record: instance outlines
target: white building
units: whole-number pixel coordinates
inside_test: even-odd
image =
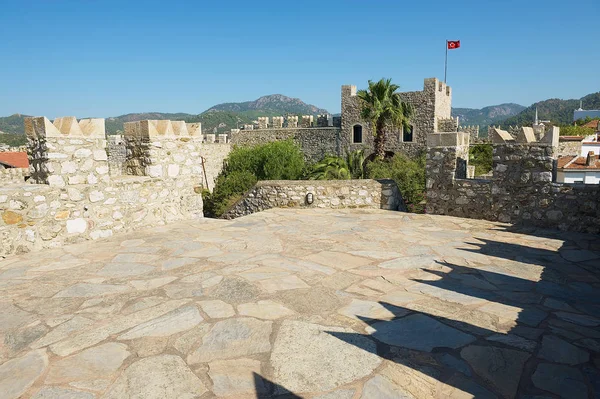
[[[582,107],[582,102],[580,102],[580,108],[574,111],[573,121],[576,121],[580,119],[584,119],[589,116],[591,118],[600,118],[600,110],[584,110]]]
[[[561,157],[558,159],[557,170],[557,177],[556,181],[560,183],[573,183],[596,184],[600,184],[600,156],[591,152],[586,156],[571,156]]]
[[[592,152],[596,155],[600,155],[600,133],[596,133],[596,134],[585,137],[582,142],[581,150],[580,155],[583,156],[587,156],[588,153]]]

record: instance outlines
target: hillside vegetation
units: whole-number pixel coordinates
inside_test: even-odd
[[[452,117],[459,117],[459,122],[461,126],[470,125],[478,125],[481,127],[488,126],[512,116],[516,115],[526,109],[526,107],[518,104],[508,103],[507,104],[503,104],[485,107],[480,109],[464,108],[452,108]]]
[[[535,119],[535,110],[538,109],[538,115],[540,120],[550,120],[553,125],[573,125],[573,111],[579,108],[580,104],[580,100],[576,99],[565,100],[557,99],[549,99],[535,103],[518,114],[512,117],[506,119],[500,124],[504,127],[512,125],[530,125]],[[600,109],[600,92],[587,95],[581,99],[584,109]]]

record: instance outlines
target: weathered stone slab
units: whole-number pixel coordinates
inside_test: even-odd
[[[420,314],[414,314],[396,320],[373,323],[367,330],[371,335],[374,338],[389,345],[398,346],[417,350],[430,352],[435,348],[441,347],[454,348],[458,348],[468,344],[476,339],[475,337],[448,326],[430,317]]]
[[[501,343],[531,352],[533,352],[537,346],[537,342],[526,339],[513,334],[496,334],[486,338],[487,340]]]
[[[461,350],[461,355],[470,365],[476,373],[494,387],[506,398],[511,398],[515,397],[523,369],[525,363],[531,354],[519,351],[488,346],[471,345]]]
[[[220,300],[212,300],[208,301],[202,301],[198,302],[203,311],[211,318],[226,318],[234,316],[235,312],[232,306]]]
[[[187,306],[173,311],[157,318],[141,324],[135,327],[128,332],[118,337],[119,340],[129,340],[144,337],[161,337],[173,335],[173,334],[188,330],[199,324],[203,319],[196,306]]]
[[[304,257],[304,259],[341,270],[345,270],[367,265],[373,261],[370,259],[341,252],[329,251],[321,251],[321,252]]]
[[[57,293],[54,298],[83,297],[88,297],[108,295],[125,292],[131,289],[129,287],[122,285],[102,284],[82,283],[78,283],[63,290]]]
[[[292,315],[294,312],[279,303],[267,300],[259,301],[255,303],[247,303],[238,305],[238,311],[240,315],[245,316],[255,317],[260,319],[273,320]]]
[[[118,343],[110,342],[83,351],[77,354],[57,361],[52,364],[46,377],[45,384],[56,384],[69,383],[75,381],[92,381],[98,379],[104,379],[108,378],[120,368],[124,361],[130,354],[126,345]]]
[[[2,398],[9,399],[15,399],[20,397],[42,374],[48,365],[48,358],[45,349],[29,352],[18,358],[12,359],[0,365],[0,391]]]
[[[395,384],[394,384],[386,378],[380,375],[375,375],[364,384],[361,399],[369,399],[373,398],[384,399],[410,399],[414,397]]]
[[[66,338],[74,332],[82,329],[92,324],[94,322],[89,319],[82,316],[76,315],[72,319],[68,320],[61,324],[56,327],[47,334],[37,341],[30,346],[35,349],[50,345],[61,340]]]
[[[577,369],[562,365],[542,363],[538,366],[532,377],[532,381],[536,387],[553,393],[563,398],[576,399],[583,399],[588,398],[588,391],[582,374]]]
[[[408,270],[426,268],[434,266],[437,266],[435,257],[430,255],[419,255],[415,256],[410,256],[398,258],[384,262],[380,263],[379,267],[387,269],[404,270]]]
[[[189,355],[187,360],[189,364],[194,364],[204,362],[208,362],[219,359],[229,359],[267,352],[271,350],[270,338],[272,321],[262,321],[251,318],[235,318],[217,322],[207,334],[202,338],[202,345]]]
[[[109,277],[123,277],[134,276],[144,274],[154,270],[154,266],[146,264],[140,263],[110,263],[96,273],[99,275]]]
[[[279,291],[296,289],[309,288],[309,286],[301,279],[294,275],[279,277],[259,281],[260,286],[267,292],[274,292]]]
[[[198,377],[191,371],[180,357],[172,355],[160,355],[142,359],[128,367],[111,386],[102,399],[119,399],[123,398],[142,399],[163,399],[167,398],[190,399],[198,398],[208,390]]]
[[[570,322],[584,326],[591,327],[595,327],[600,325],[600,319],[591,316],[585,315],[576,314],[567,312],[555,312],[556,316],[561,319]]]
[[[241,359],[217,361],[209,363],[209,369],[208,373],[213,383],[212,392],[219,397],[239,397],[243,395],[255,394],[260,395],[266,393],[266,386],[260,381],[255,387],[255,374],[261,374],[261,365],[259,361],[251,359]]]
[[[57,387],[44,387],[34,395],[31,399],[93,399],[97,397],[92,393],[83,391],[68,389]]]
[[[571,365],[575,365],[587,362],[589,359],[589,354],[585,351],[553,335],[547,335],[543,337],[542,343],[542,347],[538,353],[538,357],[554,362],[567,364]]]
[[[338,311],[338,313],[351,318],[363,321],[367,319],[376,320],[390,320],[396,317],[400,317],[404,316],[410,312],[409,310],[403,308],[399,308],[392,305],[387,305],[385,306],[378,302],[372,301],[367,301],[356,299],[352,299],[351,303]]]
[[[36,316],[20,309],[10,303],[2,302],[4,303],[0,303],[0,333],[21,327],[35,320]]]
[[[378,367],[382,360],[376,353],[375,343],[368,338],[349,329],[337,327],[330,327],[298,321],[285,320],[282,324],[274,344],[273,350],[271,354],[271,364],[274,371],[274,382],[295,393],[330,390],[369,375],[374,369]]]

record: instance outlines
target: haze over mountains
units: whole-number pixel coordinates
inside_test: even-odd
[[[106,129],[109,134],[114,134],[122,130],[125,122],[147,119],[160,119],[183,120],[190,122],[202,122],[204,131],[221,133],[251,122],[260,116],[276,116],[288,114],[303,115],[314,115],[329,112],[325,109],[306,103],[296,98],[292,98],[279,94],[274,94],[261,97],[256,100],[237,103],[225,103],[216,105],[199,114],[150,112],[146,113],[133,113],[106,118]],[[554,123],[566,125],[572,123],[573,110],[579,107],[579,100],[570,100],[551,99],[535,103],[529,107],[511,103],[490,106],[479,109],[465,108],[452,108],[452,117],[459,117],[461,125],[479,125],[483,127],[494,124],[503,125],[515,124],[524,125],[532,124],[537,106],[540,119],[548,119]],[[24,134],[23,119],[28,115],[16,114],[5,117],[0,117],[0,132],[19,135]],[[590,94],[582,98],[584,109],[600,109],[600,92]],[[4,136],[0,141],[8,142],[8,137]]]

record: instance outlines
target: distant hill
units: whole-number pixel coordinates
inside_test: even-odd
[[[214,106],[205,112],[220,111],[226,111],[238,113],[242,113],[250,111],[256,111],[268,113],[272,113],[275,115],[281,115],[286,113],[300,115],[310,115],[327,113],[327,110],[319,108],[313,105],[307,104],[297,98],[292,98],[279,94],[274,94],[261,97],[257,100],[238,103],[225,103]]]
[[[573,111],[579,108],[580,104],[580,99],[561,100],[562,99],[549,99],[535,103],[528,107],[518,114],[502,121],[501,126],[506,127],[512,125],[529,125],[534,121],[536,107],[538,110],[538,115],[540,120],[550,120],[552,124],[559,125],[569,125],[573,123]],[[581,99],[584,109],[600,109],[600,92],[587,95]]]
[[[485,107],[480,109],[464,108],[452,108],[452,116],[457,117],[458,115],[460,125],[471,125],[488,126],[502,120],[517,114],[524,110],[527,107],[512,103],[506,103],[508,104],[503,104]]]
[[[18,114],[14,114],[6,117],[0,117],[0,133],[9,134],[24,134],[24,118],[29,116],[27,115]]]

